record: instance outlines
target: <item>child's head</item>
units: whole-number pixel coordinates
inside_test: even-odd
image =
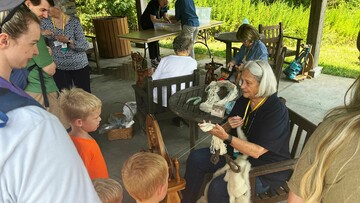
[[[147,200],[152,199],[159,201],[163,200],[166,195],[168,186],[168,166],[166,160],[161,156],[157,154],[148,152],[140,152],[131,156],[124,164],[122,168],[122,178],[125,188],[132,197],[138,201],[142,202]]]
[[[85,131],[90,132],[95,131],[98,127],[101,120],[100,116],[102,103],[101,100],[94,95],[83,90],[79,88],[71,88],[70,90],[66,89],[63,89],[59,97],[60,103],[61,108],[65,116],[72,126],[72,127],[77,126],[81,126]]]
[[[192,39],[190,37],[183,35],[179,35],[174,38],[173,45],[173,46],[174,51],[177,55],[188,52],[187,53],[188,56],[190,53],[191,48],[192,50],[193,44]]]
[[[227,79],[230,75],[231,71],[230,73],[229,69],[223,68],[221,68],[221,76],[222,78]]]
[[[121,186],[118,182],[113,179],[109,178],[98,178],[92,180],[94,187],[102,203],[121,203],[123,198],[123,190]]]

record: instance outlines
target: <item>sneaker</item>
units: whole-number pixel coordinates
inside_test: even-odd
[[[161,59],[160,55],[158,58],[157,56],[157,60],[160,64]]]

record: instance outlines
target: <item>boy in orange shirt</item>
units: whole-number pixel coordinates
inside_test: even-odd
[[[71,90],[63,89],[60,95],[60,105],[65,115],[71,126],[71,130],[69,134],[76,147],[79,154],[83,161],[91,179],[100,178],[109,178],[105,161],[98,145],[94,139],[88,133],[96,131],[99,126],[101,120],[100,116],[102,103],[101,100],[94,95],[79,88],[72,88]]]

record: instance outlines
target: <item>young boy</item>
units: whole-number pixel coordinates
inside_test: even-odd
[[[157,154],[148,152],[140,152],[131,156],[124,164],[122,168],[122,180],[125,188],[131,196],[135,199],[137,203],[157,203],[163,200],[167,194],[168,184],[168,166],[166,160],[161,156]]]
[[[94,187],[102,203],[121,203],[123,198],[123,190],[121,186],[116,180],[109,178],[99,178],[92,180]]]
[[[108,178],[108,173],[105,161],[98,145],[94,139],[88,133],[96,131],[101,120],[100,116],[102,103],[101,100],[94,95],[79,88],[73,88],[69,90],[64,89],[60,95],[60,105],[65,115],[71,126],[71,130],[69,134],[76,147],[78,152],[84,163],[91,179],[100,178]]]
[[[228,80],[230,75],[231,75],[231,71],[229,69],[225,68],[221,68],[221,77],[217,80],[219,81],[224,80]]]

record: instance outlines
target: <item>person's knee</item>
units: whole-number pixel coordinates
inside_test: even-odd
[[[204,150],[202,149],[198,149],[200,150],[196,150],[192,151],[188,157],[187,162],[187,164],[196,165],[198,165],[199,162],[203,162],[201,161],[207,156],[204,156]]]
[[[229,196],[227,190],[227,183],[223,180],[223,176],[216,178],[210,183],[207,194],[208,194],[208,202],[211,203],[215,202],[218,203],[228,202],[229,200]]]

